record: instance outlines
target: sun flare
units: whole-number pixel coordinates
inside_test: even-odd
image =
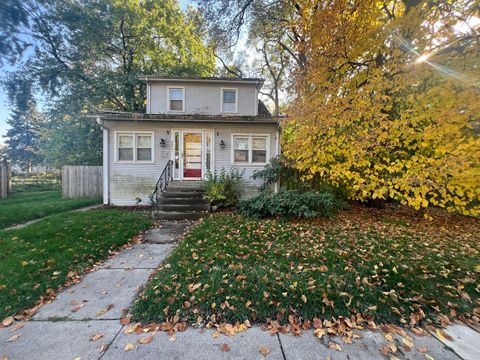
[[[431,54],[426,53],[428,54],[424,54],[420,56],[419,56],[415,62],[418,63],[422,63],[428,61],[428,60],[431,55]]]

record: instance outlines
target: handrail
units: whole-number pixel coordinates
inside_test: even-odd
[[[151,195],[151,199],[152,203],[156,206],[158,202],[159,196],[159,195],[165,191],[168,184],[168,182],[173,180],[173,173],[172,168],[173,164],[173,160],[168,160],[166,165],[163,170],[156,184],[155,189]]]

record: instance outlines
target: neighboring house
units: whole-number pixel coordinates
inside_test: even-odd
[[[273,157],[280,154],[278,120],[272,117],[262,102],[258,98],[259,89],[263,86],[263,80],[254,78],[170,78],[149,76],[141,79],[147,82],[147,99],[146,114],[113,112],[101,112],[94,115],[103,129],[104,203],[115,205],[136,205],[141,198],[142,203],[150,203],[149,197],[168,161],[172,160],[173,179],[183,181],[205,179],[207,172],[236,169],[244,172],[242,190],[242,197],[248,197],[255,193],[261,184],[260,180],[252,181],[251,176],[255,170],[260,169]]]

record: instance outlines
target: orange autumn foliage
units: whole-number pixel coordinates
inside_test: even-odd
[[[298,0],[298,27],[307,41],[303,50],[308,59],[307,64],[296,78],[297,96],[289,110],[290,119],[285,126],[283,151],[307,177],[320,176],[330,184],[343,187],[350,198],[364,201],[370,199],[393,199],[418,209],[434,206],[474,216],[480,216],[480,72],[479,65],[480,43],[478,18],[475,11],[480,1],[443,1],[429,2],[421,0],[385,1],[364,0],[360,1],[334,0],[327,2],[315,0]]]

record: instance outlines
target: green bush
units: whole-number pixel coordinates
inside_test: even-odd
[[[244,215],[255,218],[261,218],[269,216],[294,217],[303,217],[332,216],[337,210],[343,206],[343,201],[337,198],[332,191],[325,191],[321,192],[315,191],[301,192],[294,190],[282,190],[277,193],[265,191],[261,192],[260,195],[248,200],[240,202],[239,207],[239,211]]]
[[[265,165],[263,169],[256,170],[251,177],[253,179],[262,179],[263,183],[260,189],[263,190],[267,189],[278,181],[280,181],[281,186],[287,189],[304,189],[308,188],[308,182],[302,181],[302,174],[294,168],[290,160],[280,155],[273,158]]]
[[[240,184],[243,177],[243,173],[236,169],[232,169],[228,174],[223,168],[219,173],[215,172],[209,173],[204,183],[204,187],[205,191],[204,198],[210,201],[212,205],[224,208],[232,208],[238,205],[240,193]]]

